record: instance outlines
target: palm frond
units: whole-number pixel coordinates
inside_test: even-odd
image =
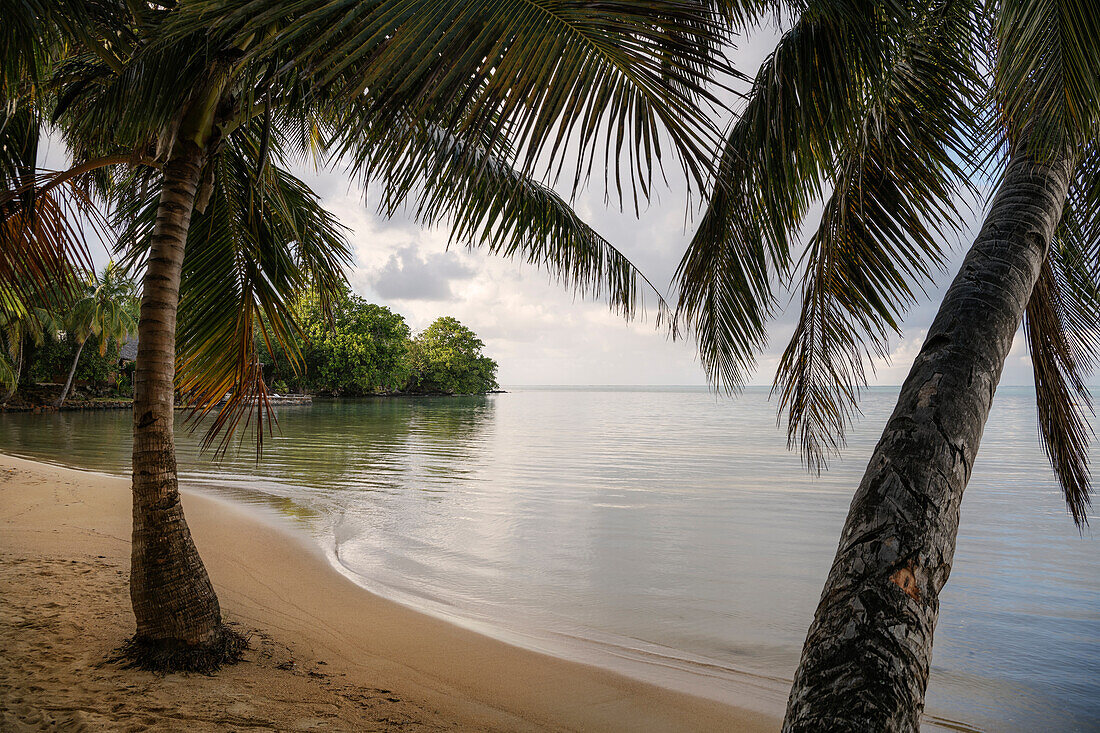
[[[741,34],[749,32],[768,20],[776,21],[780,20],[784,12],[798,12],[804,9],[804,3],[797,0],[703,0],[713,13],[719,17],[734,33]]]
[[[958,234],[963,223],[956,197],[959,183],[967,182],[968,160],[976,122],[971,111],[979,95],[978,77],[971,58],[964,51],[973,24],[970,1],[931,4],[895,54],[880,90],[874,93],[863,123],[841,150],[832,194],[803,256],[802,307],[796,330],[780,361],[776,377],[781,412],[788,412],[788,445],[800,447],[807,466],[818,471],[842,448],[846,426],[858,409],[859,390],[866,384],[865,359],[888,357],[888,336],[899,333],[899,320],[944,261],[943,246]]]
[[[179,115],[189,97],[209,76],[209,49],[195,38],[190,44],[184,43],[173,49],[162,49],[159,53],[147,46],[137,45],[118,68],[91,52],[74,53],[64,58],[58,65],[53,84],[58,88],[58,100],[52,113],[74,158],[78,160],[105,154],[130,151],[148,157],[165,157],[172,142]],[[143,100],[141,105],[132,104],[135,99]]]
[[[367,102],[375,124],[434,123],[468,137],[507,137],[515,144],[517,166],[524,174],[551,170],[566,157],[574,158],[573,191],[586,181],[598,156],[602,155],[606,186],[623,196],[624,177],[628,177],[635,202],[649,193],[655,168],[663,159],[662,139],[670,142],[693,181],[702,185],[717,138],[709,112],[719,104],[706,79],[706,70],[728,69],[718,50],[726,32],[708,3],[665,0],[642,3],[620,0],[594,4],[577,0],[459,0],[447,3],[399,0],[354,3],[306,0],[290,4],[268,0],[199,0],[188,5],[178,25],[182,34],[202,29],[242,39],[277,28],[277,34],[256,53],[277,57],[283,69],[307,68],[325,95],[343,105]]]
[[[73,184],[57,187],[45,192],[37,191],[34,182],[19,191],[0,193],[0,286],[10,288],[27,301],[46,301],[56,308],[61,308],[72,299],[77,270],[91,265],[85,229],[86,225],[105,231],[98,209],[80,186]],[[21,193],[29,190],[35,192],[30,202],[20,201]],[[43,180],[41,175],[31,179],[36,182]]]
[[[739,389],[765,340],[764,324],[775,306],[774,285],[790,268],[790,237],[797,231],[810,204],[822,195],[831,172],[836,169],[839,147],[861,121],[867,89],[881,77],[886,64],[890,25],[905,9],[874,1],[811,2],[760,68],[743,111],[728,132],[717,167],[716,180],[698,228],[677,270],[678,315],[697,338],[701,362],[712,384],[721,389]]]
[[[1041,441],[1061,486],[1069,510],[1077,526],[1087,525],[1087,512],[1090,502],[1091,482],[1088,458],[1089,443],[1093,435],[1086,416],[1092,414],[1092,400],[1083,378],[1091,365],[1082,364],[1072,342],[1071,327],[1067,321],[1065,283],[1060,281],[1049,261],[1044,264],[1027,307],[1024,326],[1032,361],[1038,410],[1038,422]],[[1100,316],[1100,311],[1093,311],[1093,317]]]
[[[1032,154],[1047,154],[1067,146],[1076,147],[1095,136],[1100,129],[1100,107],[1095,103],[1100,97],[1100,15],[1093,0],[1002,0],[997,3],[993,26],[995,49],[994,83],[1003,123],[1012,144],[1024,142],[1032,148]]]
[[[118,4],[105,0],[93,3],[82,0],[0,0],[0,16],[4,21],[0,26],[0,99],[9,104],[16,101],[22,102],[37,95],[37,87],[49,73],[51,62],[61,44],[73,42],[90,24],[104,19]]]
[[[1041,272],[1026,311],[1025,330],[1033,365],[1041,441],[1061,486],[1071,515],[1078,526],[1086,525],[1092,485],[1087,451],[1093,435],[1089,419],[1094,413],[1086,381],[1095,371],[1100,355],[1100,222],[1100,149],[1093,144],[1079,164],[1063,216],[1051,245],[1051,253]]]
[[[291,300],[308,286],[323,293],[337,292],[344,282],[342,268],[351,260],[343,229],[323,207],[309,188],[281,167],[275,159],[258,172],[259,138],[253,127],[236,133],[208,165],[213,166],[213,186],[208,204],[193,215],[185,249],[177,330],[177,389],[191,406],[193,422],[212,414],[203,445],[224,453],[238,427],[252,430],[258,453],[273,419],[254,342],[257,331],[286,354],[295,368],[300,367],[299,330],[292,316]],[[120,235],[119,246],[131,249],[126,265],[137,268],[145,255],[155,219],[157,196],[152,194]]]
[[[556,192],[506,163],[510,152],[503,141],[467,140],[439,126],[406,124],[403,128],[379,130],[365,114],[342,124],[343,151],[367,180],[381,186],[380,212],[390,217],[404,206],[411,206],[418,221],[425,225],[449,224],[451,241],[507,258],[518,258],[544,270],[566,287],[593,298],[607,297],[610,307],[629,320],[644,303],[642,286],[657,298],[658,321],[667,316],[668,307],[660,291],[614,246],[588,226]]]

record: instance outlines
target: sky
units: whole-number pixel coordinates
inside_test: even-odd
[[[630,323],[611,311],[604,302],[582,299],[555,283],[545,271],[458,245],[449,247],[446,228],[424,228],[401,213],[390,220],[377,214],[377,200],[340,168],[318,172],[304,166],[297,171],[345,226],[356,259],[347,276],[357,294],[404,315],[414,332],[424,328],[441,315],[455,316],[485,341],[485,353],[499,363],[498,381],[505,386],[554,384],[661,385],[703,385],[707,383],[690,340],[671,340],[665,329],[657,329],[653,307]],[[669,187],[657,193],[639,215],[605,204],[602,177],[577,195],[573,207],[586,222],[622,252],[666,294],[693,227],[683,180],[672,175],[675,162],[669,159]],[[980,208],[967,218],[970,226],[952,246],[948,268],[927,288],[927,295],[904,318],[901,335],[890,340],[890,359],[875,359],[867,373],[871,385],[900,385],[920,346],[940,300],[981,220]],[[770,324],[768,342],[748,383],[752,385],[771,385],[779,357],[797,321],[798,301],[787,296],[780,303],[786,306]],[[780,30],[768,26],[745,38],[729,54],[734,66],[751,75],[776,43]],[[1031,365],[1019,333],[1002,375],[1002,385],[1031,384]],[[63,155],[55,142],[45,156],[47,166]],[[106,252],[96,252],[95,261],[106,261]]]

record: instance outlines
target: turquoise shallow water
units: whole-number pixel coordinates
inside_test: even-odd
[[[256,464],[249,448],[216,464],[198,453],[198,437],[178,428],[182,479],[190,486],[273,507],[305,525],[342,570],[370,589],[529,646],[606,665],[720,698],[725,688],[757,677],[779,689],[790,679],[856,483],[897,393],[892,389],[869,389],[845,456],[818,479],[807,474],[786,447],[766,390],[749,390],[738,399],[721,399],[696,388],[515,388],[507,394],[480,397],[319,401],[311,407],[279,408],[280,433],[267,441],[263,463]],[[943,597],[927,704],[931,716],[987,731],[1100,731],[1100,548],[1092,531],[1076,532],[1037,441],[1032,390],[1001,388],[964,503],[954,570]],[[71,412],[44,416],[0,414],[0,451],[116,473],[129,469],[129,412]]]

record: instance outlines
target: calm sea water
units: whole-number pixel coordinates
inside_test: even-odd
[[[198,453],[198,437],[179,427],[181,472],[185,485],[267,505],[305,525],[343,571],[371,590],[528,646],[620,669],[639,676],[722,699],[735,686],[753,685],[781,702],[832,558],[852,493],[897,394],[895,389],[870,389],[844,457],[819,478],[810,477],[786,448],[765,389],[724,400],[694,388],[517,388],[506,394],[481,397],[319,401],[311,407],[279,408],[280,434],[267,442],[262,464],[247,449],[216,464]],[[1037,440],[1032,390],[1000,389],[966,496],[953,574],[943,594],[928,700],[929,719],[965,729],[996,731],[1100,731],[1100,546],[1091,530],[1080,535],[1070,520]],[[44,416],[0,414],[0,451],[121,474],[129,470],[130,412],[70,412]]]

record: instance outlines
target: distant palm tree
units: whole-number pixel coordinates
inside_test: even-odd
[[[0,335],[5,346],[0,353],[0,387],[4,391],[0,395],[0,404],[6,403],[17,391],[25,358],[25,345],[28,340],[36,346],[41,346],[47,338],[54,338],[59,330],[59,325],[52,312],[45,308],[27,305],[14,291],[0,287]]]
[[[128,278],[113,260],[104,267],[100,275],[91,270],[87,275],[84,285],[85,295],[74,302],[64,320],[66,329],[78,346],[64,386],[55,404],[57,408],[62,407],[68,395],[84,346],[93,334],[98,340],[100,355],[105,356],[111,340],[121,343],[137,331],[137,322],[133,313],[136,302],[136,283]]]
[[[980,231],[932,324],[853,501],[790,694],[784,731],[917,731],[923,707],[941,591],[951,570],[961,502],[1003,365],[1022,319],[1033,361],[1042,439],[1076,523],[1086,523],[1090,484],[1087,456],[1089,395],[1084,380],[1100,353],[1100,14],[1087,0],[907,1],[809,0],[759,71],[742,114],[728,134],[713,195],[679,270],[680,314],[695,331],[703,363],[716,384],[737,387],[765,337],[764,324],[777,305],[775,286],[801,273],[801,317],[780,363],[775,387],[789,419],[789,439],[817,469],[840,445],[864,378],[864,357],[888,354],[888,337],[899,332],[900,315],[944,260],[944,241],[962,228],[957,198],[983,163],[998,183]],[[815,200],[823,198],[824,213],[800,258],[791,246]]]
[[[558,173],[568,150],[580,149],[572,179],[574,192],[587,178],[600,148],[605,151],[605,185],[636,203],[650,193],[652,173],[669,143],[695,182],[702,183],[716,136],[704,112],[716,101],[706,90],[707,69],[719,66],[720,30],[709,4],[677,2],[436,2],[286,3],[273,0],[197,0],[167,4],[68,1],[83,14],[79,25],[62,18],[55,24],[68,43],[41,46],[59,52],[51,63],[59,84],[51,110],[78,163],[37,190],[86,173],[116,208],[126,263],[145,267],[134,391],[134,518],[131,595],[138,624],[132,652],[143,662],[165,668],[208,668],[234,656],[240,642],[222,625],[218,601],[188,531],[178,496],[173,430],[173,384],[204,414],[230,392],[207,437],[232,428],[265,396],[252,333],[257,326],[293,356],[295,326],[287,304],[293,293],[315,280],[321,293],[337,291],[349,253],[340,229],[308,189],[283,168],[290,155],[347,161],[353,173],[380,185],[386,214],[410,202],[423,223],[448,222],[456,239],[541,266],[580,291],[604,295],[628,317],[639,304],[642,279],[627,259],[582,222],[565,202],[533,173]],[[53,12],[47,3],[29,2],[37,17]],[[261,412],[253,426],[262,437]]]

